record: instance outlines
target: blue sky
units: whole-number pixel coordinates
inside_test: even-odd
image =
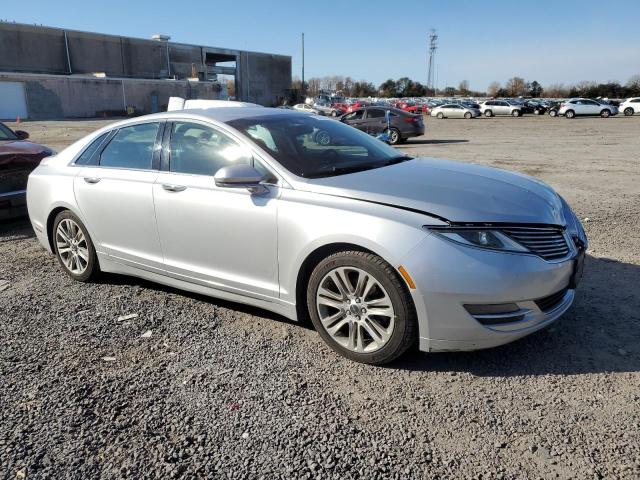
[[[640,72],[640,0],[426,0],[246,0],[222,1],[110,0],[106,2],[87,0],[3,0],[0,19],[19,22],[147,38],[156,33],[170,34],[174,41],[291,55],[293,59],[293,76],[301,76],[300,33],[305,32],[306,49],[305,76],[344,75],[379,83],[388,78],[408,77],[426,83],[427,69],[426,41],[429,28],[436,28],[440,37],[436,60],[438,87],[455,86],[463,79],[469,80],[472,88],[483,89],[492,81],[503,81],[515,75],[547,85],[555,82],[570,83],[586,80],[626,82],[630,76]]]

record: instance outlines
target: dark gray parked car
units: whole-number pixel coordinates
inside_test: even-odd
[[[358,109],[344,115],[340,119],[340,121],[372,135],[377,135],[388,130],[389,142],[394,145],[403,142],[408,138],[424,135],[425,129],[422,116],[409,113],[399,109],[387,107],[373,106]],[[387,123],[386,112],[389,111],[389,120]]]

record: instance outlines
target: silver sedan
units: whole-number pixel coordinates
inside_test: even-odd
[[[289,110],[262,108],[220,108],[208,110],[175,111],[131,119],[105,127],[42,162],[29,177],[27,195],[30,220],[41,245],[56,255],[63,270],[74,279],[86,283],[105,271],[131,275],[194,292],[257,306],[296,320],[310,317],[320,336],[338,353],[360,362],[380,364],[394,360],[416,342],[423,351],[471,350],[505,344],[551,324],[570,307],[580,277],[587,241],[580,223],[566,202],[547,185],[531,177],[475,165],[429,158],[412,158],[341,122]]]
[[[451,118],[462,118],[471,119],[481,115],[480,110],[462,105],[452,103],[439,106],[432,109],[429,116],[440,118],[438,119]]]

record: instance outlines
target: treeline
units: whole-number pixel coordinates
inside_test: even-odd
[[[452,96],[456,95],[478,97],[546,97],[553,98],[586,97],[625,98],[635,96],[640,96],[640,74],[633,76],[623,85],[614,80],[606,83],[599,83],[591,81],[584,81],[569,85],[559,84],[551,84],[545,87],[535,80],[528,81],[521,77],[514,76],[502,84],[497,81],[491,83],[486,92],[480,91],[474,91],[470,89],[468,80],[461,81],[457,87],[449,86],[438,90],[429,89],[423,84],[405,77],[395,80],[389,79],[377,86],[365,80],[355,81],[350,77],[338,76],[315,77],[311,78],[302,85],[301,79],[294,79],[292,89],[305,93],[310,96],[315,96],[324,91],[339,92],[348,97],[367,97],[371,96],[392,98],[431,96]]]

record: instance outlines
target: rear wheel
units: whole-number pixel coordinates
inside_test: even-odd
[[[630,116],[634,115],[634,111],[632,107],[627,107],[626,109],[625,107],[624,114],[626,116]]]
[[[558,114],[557,110],[554,109],[549,112],[549,116],[554,117],[558,116]]]
[[[75,280],[86,282],[93,278],[99,274],[99,267],[96,252],[93,244],[84,225],[76,215],[67,210],[59,213],[54,220],[53,229],[53,243],[56,256],[67,274]]]
[[[533,113],[536,115],[540,115],[541,111],[539,109],[535,109]]]
[[[611,111],[607,109],[603,109],[600,114],[601,117],[603,118],[607,118],[611,116]]]
[[[436,115],[438,119],[442,119],[444,118],[444,114],[442,112],[438,112],[440,113],[436,113],[438,114]]]
[[[491,117],[493,116],[493,112],[490,110],[485,110],[484,114],[486,118],[487,117]]]
[[[330,114],[332,117],[336,117],[337,116],[337,112],[334,110],[332,110]]]
[[[575,112],[572,110],[567,110],[565,113],[565,117],[570,119],[575,117]]]
[[[401,143],[402,139],[399,130],[398,130],[394,128],[391,128],[386,132],[389,137],[389,144],[394,145]]]
[[[467,119],[471,119],[472,117],[472,116],[471,112],[467,112],[464,114],[464,118]]]
[[[357,251],[344,251],[332,255],[321,261],[313,271],[308,285],[307,298],[310,316],[317,331],[328,345],[343,356],[362,363],[383,364],[391,361],[403,353],[415,342],[417,335],[417,321],[411,298],[406,286],[395,270],[379,256],[369,253]]]
[[[516,110],[518,109],[512,111],[512,116],[515,117],[519,117],[521,114],[520,110]]]

